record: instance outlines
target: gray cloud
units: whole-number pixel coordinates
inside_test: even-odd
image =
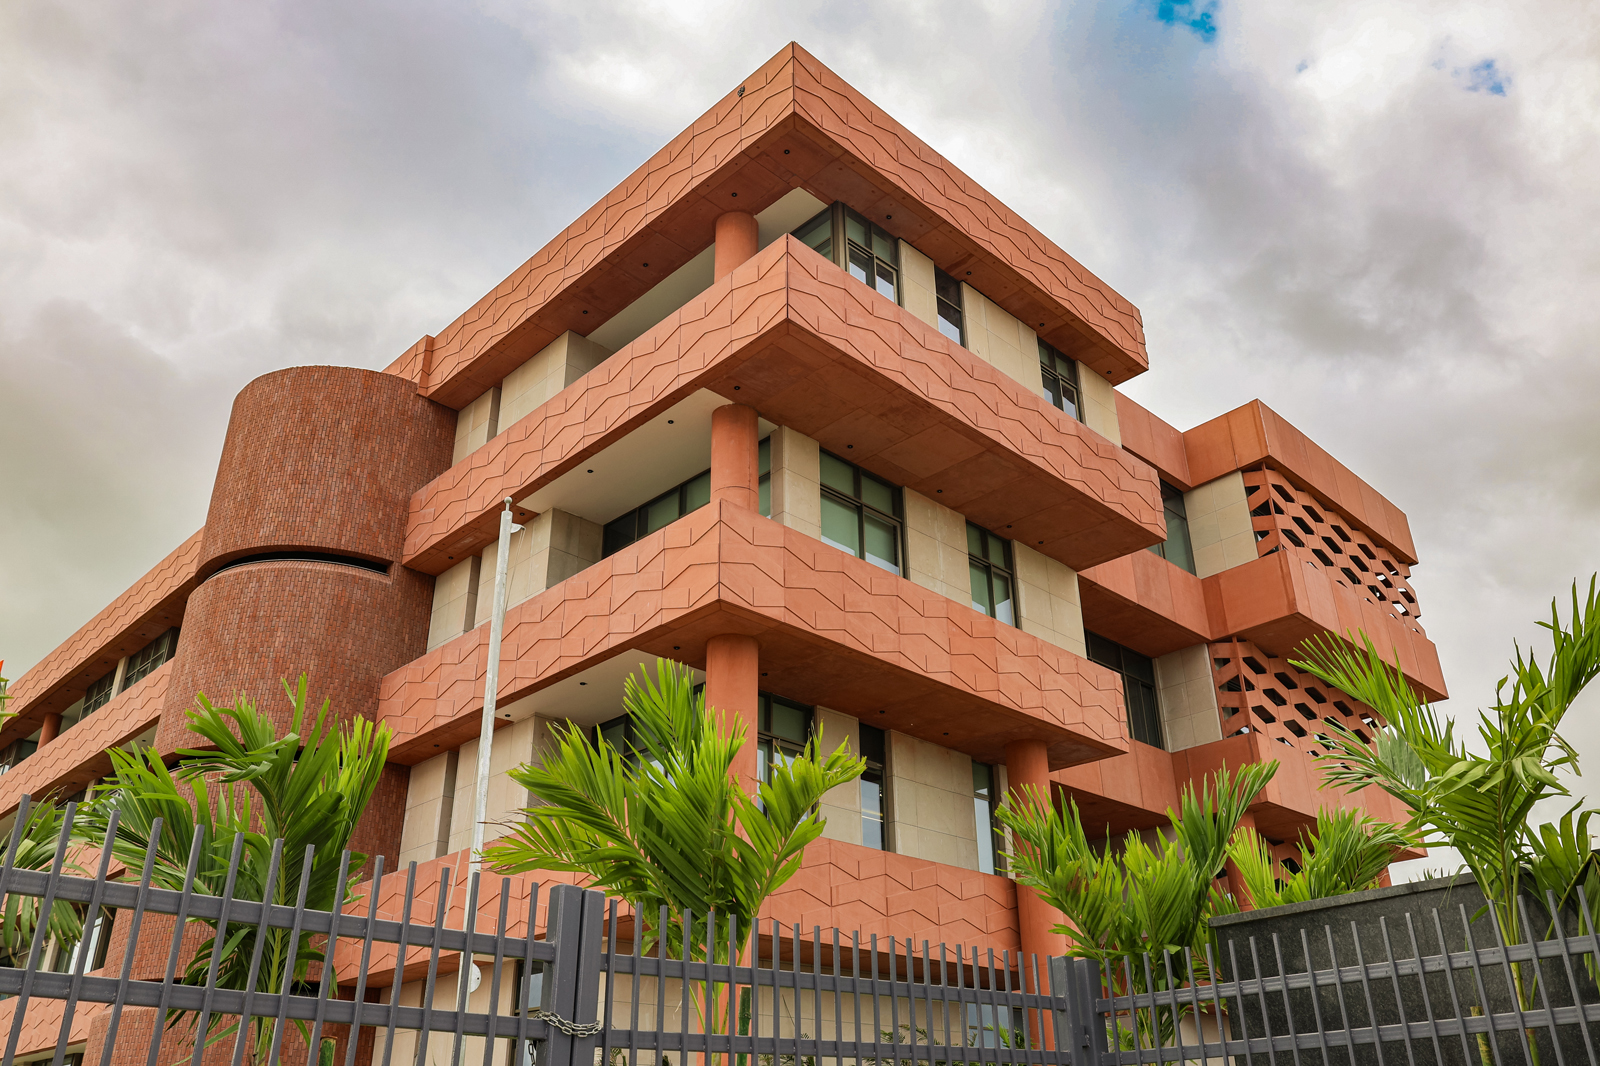
[[[1215,5],[1213,38],[1158,20],[1156,4],[718,3],[241,4],[55,5],[23,0],[0,12],[0,478],[9,491],[0,558],[0,649],[16,672],[39,658],[200,524],[231,396],[254,375],[289,364],[331,362],[381,367],[423,333],[438,330],[788,39],[798,40],[1132,299],[1144,312],[1153,370],[1127,391],[1183,428],[1258,396],[1323,443],[1409,512],[1423,558],[1415,583],[1460,703],[1485,700],[1513,635],[1528,639],[1547,599],[1600,565],[1596,348],[1600,318],[1600,13],[1580,1],[1351,3],[1316,9]]]

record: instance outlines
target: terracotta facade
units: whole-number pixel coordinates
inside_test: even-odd
[[[1275,847],[1288,848],[1321,807],[1356,802],[1322,785],[1315,732],[1324,717],[1366,728],[1371,712],[1291,666],[1308,638],[1369,636],[1430,699],[1447,694],[1411,576],[1417,553],[1404,513],[1258,399],[1183,432],[1111,388],[1150,367],[1138,309],[796,45],[789,45],[455,321],[417,342],[383,373],[336,367],[289,368],[251,382],[238,394],[205,526],[12,686],[17,717],[0,727],[0,747],[36,734],[47,742],[0,778],[0,817],[25,793],[69,795],[110,770],[105,748],[142,741],[168,753],[196,742],[183,721],[198,692],[224,702],[240,692],[287,714],[279,680],[308,673],[313,700],[392,729],[391,763],[355,845],[395,866],[408,810],[432,811],[440,856],[418,866],[419,907],[437,907],[440,871],[464,871],[467,853],[446,850],[471,815],[443,793],[445,774],[411,768],[475,743],[483,700],[499,510],[512,497],[517,522],[607,545],[565,548],[573,563],[521,577],[505,618],[497,726],[539,718],[593,727],[619,712],[621,673],[655,655],[704,671],[708,695],[754,728],[760,692],[815,708],[854,739],[882,729],[894,753],[939,752],[895,802],[910,765],[885,766],[887,850],[824,837],[767,911],[781,922],[1005,950],[1058,951],[1053,914],[1002,874],[916,855],[917,839],[953,839],[950,810],[967,817],[968,767],[988,768],[994,794],[1030,785],[1076,801],[1098,832],[1158,828],[1185,785],[1229,764],[1277,758],[1281,771],[1251,814]],[[986,331],[1036,337],[1073,364],[1097,430],[1050,394],[1027,351],[1022,372],[966,348],[961,327],[882,280],[872,285],[795,235],[802,217],[763,237],[790,193],[806,204],[839,204],[886,232],[922,274],[943,270],[981,311]],[[611,354],[595,340],[584,364],[502,420],[499,389],[509,376],[565,333],[584,339],[618,313],[662,299],[656,286],[716,245],[703,287]],[[1125,707],[1124,675],[1091,659],[1098,636],[1155,663],[1167,734],[1151,738]],[[1189,520],[1172,499],[1208,500],[1205,566],[1184,557]],[[910,537],[898,491],[952,523],[949,537]],[[892,547],[852,547],[837,515],[899,531]],[[402,873],[360,891],[387,917],[397,917]],[[510,881],[519,923],[555,875]],[[156,639],[177,629],[173,660],[131,681]],[[412,979],[417,962],[379,958],[372,986]],[[875,512],[840,486],[838,470],[883,489]],[[961,523],[1003,545],[991,555],[962,557]],[[50,1048],[55,1030],[45,1017],[27,1027],[24,1052]],[[96,1041],[97,1011],[75,1019],[73,1040]],[[961,830],[968,843],[990,831],[978,806]],[[1041,602],[997,605],[1005,580]],[[433,620],[437,577],[456,606]],[[1397,819],[1403,812],[1363,796],[1366,810]],[[939,810],[918,811],[914,795],[942,797]],[[110,699],[73,718],[109,683]],[[498,879],[479,906],[498,910]],[[828,808],[862,816],[855,798]],[[648,461],[676,473],[647,479]]]

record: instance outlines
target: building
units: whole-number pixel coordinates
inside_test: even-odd
[[[1139,310],[802,49],[787,46],[453,323],[416,343],[382,373],[341,367],[288,368],[251,381],[236,399],[205,526],[12,686],[17,717],[1,729],[0,815],[14,812],[20,794],[73,793],[110,769],[103,750],[129,742],[179,749],[193,697],[247,691],[275,706],[279,679],[305,673],[342,716],[373,716],[395,730],[391,764],[356,845],[393,861],[463,865],[470,825],[498,516],[503,498],[517,501],[490,807],[500,821],[526,803],[504,771],[539,756],[554,722],[612,726],[624,674],[660,655],[702,670],[710,703],[742,714],[764,747],[796,742],[811,722],[871,760],[869,776],[828,798],[829,830],[771,908],[784,921],[1039,953],[1059,951],[1049,911],[997,870],[992,807],[1008,787],[1052,786],[1113,832],[1160,827],[1182,784],[1226,764],[1276,758],[1283,767],[1252,813],[1264,836],[1290,845],[1322,805],[1353,801],[1322,786],[1314,758],[1324,718],[1360,727],[1366,708],[1298,673],[1287,661],[1304,637],[1359,629],[1398,652],[1406,677],[1433,699],[1446,692],[1409,578],[1416,554],[1403,512],[1257,399],[1181,433],[1116,388],[1149,368]],[[1376,814],[1398,816],[1383,797],[1360,797]]]

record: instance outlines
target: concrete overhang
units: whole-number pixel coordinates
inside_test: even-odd
[[[703,389],[754,408],[770,423],[790,427],[889,481],[914,490],[1077,570],[1113,559],[1165,539],[1165,524],[1154,470],[786,235],[413,495],[403,560],[411,568],[435,575],[495,540],[503,498],[526,500],[633,433]]]
[[[841,200],[931,257],[938,266],[976,288],[1051,343],[1116,384],[1148,369],[1142,322],[1135,307],[969,177],[798,46],[790,43],[437,336],[423,338],[387,369],[416,382],[423,395],[458,410],[568,329],[588,335],[707,248],[714,238],[715,218],[730,210],[758,213],[794,189],[804,189],[823,202]]]
[[[660,656],[703,667],[706,639],[727,632],[751,634],[760,641],[762,688],[968,753],[978,761],[1005,762],[1004,745],[1019,738],[1045,740],[1053,768],[1104,758],[1127,750],[1120,683],[1113,672],[801,533],[724,502],[713,502],[507,611],[498,704],[508,709],[575,676],[616,684],[623,670],[586,674],[616,657]],[[378,717],[397,732],[390,759],[412,764],[478,735],[489,627],[479,626],[391,674],[382,682]],[[620,712],[621,686],[612,689]],[[598,713],[584,704],[585,721]],[[564,717],[553,702],[546,713]]]

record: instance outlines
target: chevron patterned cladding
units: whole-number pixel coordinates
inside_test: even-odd
[[[768,519],[725,503],[712,503],[507,612],[499,701],[503,706],[617,652],[632,648],[701,662],[705,638],[719,631],[760,634],[768,685],[799,700],[873,716],[874,723],[960,747],[983,760],[1003,762],[1005,742],[1026,737],[1046,739],[1054,765],[1070,765],[1126,750],[1119,679],[1111,671]],[[387,676],[382,683],[378,716],[397,731],[393,757],[412,763],[477,733],[488,628],[480,626]]]
[[[945,269],[971,271],[983,291],[1050,341],[1117,383],[1148,368],[1139,310],[957,168],[799,47],[790,44],[435,337],[422,339],[387,369],[417,382],[426,396],[458,409],[565,330],[592,325],[581,313],[613,314],[712,242],[715,216],[733,206],[755,213],[793,188],[806,188],[825,201],[851,196],[901,238],[921,244]]]
[[[39,798],[60,790],[70,792],[111,771],[112,765],[104,751],[128,742],[158,724],[174,664],[169,661],[113,698],[109,703],[84,719],[0,777],[0,818],[16,810],[23,793]]]
[[[1019,947],[1014,883],[1004,877],[963,870],[940,863],[821,838],[806,848],[800,871],[767,901],[761,912],[762,921],[800,926],[803,937],[820,927],[826,939],[833,928],[843,933],[906,939],[1016,951]],[[535,910],[536,931],[544,931],[549,889],[558,884],[583,883],[575,874],[543,871],[507,877],[485,874],[476,913],[479,929],[496,929],[502,893],[508,896],[506,932],[526,937],[530,898],[536,882],[540,888]],[[418,864],[411,920],[415,924],[430,924],[437,916],[441,870],[448,868],[452,879],[444,921],[448,928],[463,928],[468,897],[466,852]],[[370,881],[356,887],[349,915],[363,916],[374,898],[379,917],[393,921],[401,918],[406,873],[387,874],[375,893]],[[395,945],[373,944],[368,983],[376,987],[390,985],[397,958]],[[338,948],[334,963],[341,981],[354,979],[363,947],[358,940],[344,940]],[[426,947],[408,950],[401,981],[415,980],[425,976],[431,955]],[[450,958],[440,959],[440,973],[453,969]],[[626,920],[631,911],[623,905],[618,916]]]
[[[924,493],[984,524],[1029,543],[1079,569],[1156,543],[1166,535],[1156,474],[1148,465],[1059,411],[1017,382],[787,236],[766,249],[416,493],[411,500],[404,564],[434,574],[493,540],[501,499],[526,497],[698,389],[707,388],[757,408],[765,417],[816,438],[891,481]]]
[[[135,651],[180,620],[188,594],[192,591],[204,529],[196,532],[70,637],[10,686],[10,708],[16,715],[0,733],[0,746],[35,730],[45,712],[66,710],[106,669],[114,669],[119,658]]]

